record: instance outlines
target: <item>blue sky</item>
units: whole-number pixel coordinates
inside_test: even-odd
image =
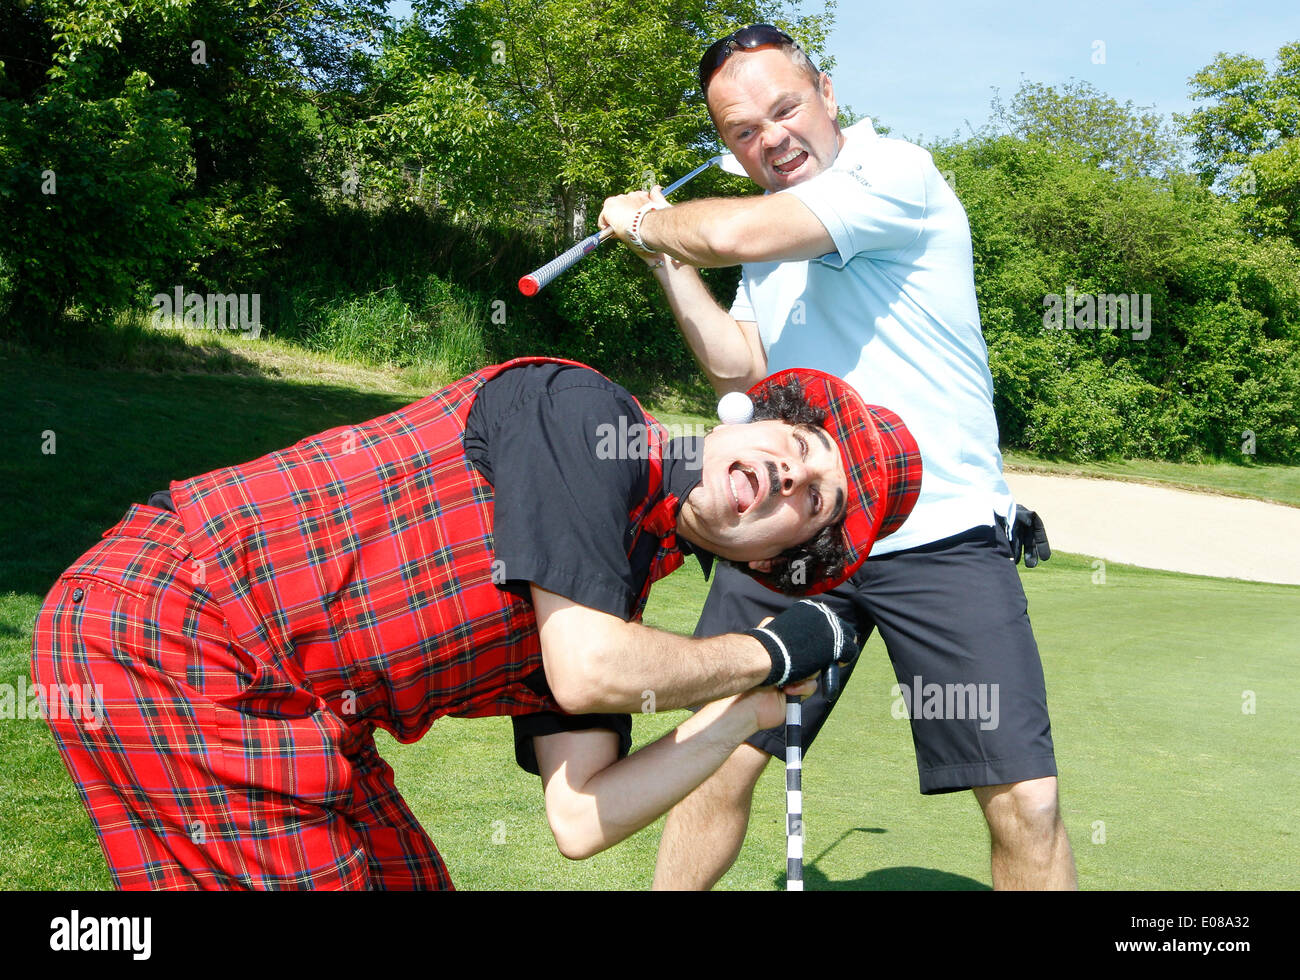
[[[1282,44],[1300,40],[1300,0],[1166,2],[1135,0],[1014,0],[994,3],[951,0],[840,0],[828,49],[837,62],[833,74],[838,100],[891,126],[893,135],[917,139],[949,136],[986,123],[994,86],[1007,101],[1023,79],[1057,86],[1073,77],[1088,82],[1116,99],[1154,108],[1163,113],[1191,111],[1186,80],[1221,51],[1243,52],[1271,63]],[[1095,41],[1104,42],[1105,63],[1093,63]],[[389,8],[398,15],[409,12],[410,2],[394,2]],[[821,10],[820,0],[805,0],[803,10]]]
[[[987,120],[994,86],[1007,101],[1023,79],[1052,85],[1082,79],[1122,102],[1153,106],[1162,113],[1191,111],[1187,79],[1221,52],[1243,52],[1272,64],[1279,46],[1300,39],[1300,2],[1275,0],[1256,2],[1120,2],[1116,0],[983,2],[840,0],[828,48],[837,61],[833,74],[838,100],[891,126],[895,136],[930,138],[968,132],[966,122],[977,128]],[[1105,63],[1093,63],[1094,41],[1104,41]],[[807,3],[804,10],[820,10],[820,4]]]

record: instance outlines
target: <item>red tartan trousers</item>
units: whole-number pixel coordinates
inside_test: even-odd
[[[440,715],[518,714],[559,708],[522,682],[542,664],[532,607],[493,582],[490,487],[464,457],[461,435],[477,387],[506,365],[481,371],[389,416],[323,433],[261,459],[172,485],[178,514],[137,505],[55,583],[38,616],[33,637],[33,678],[48,689],[90,692],[93,711],[47,713],[60,753],[86,805],[117,886],[125,889],[452,888],[442,858],[397,791],[372,736],[378,726],[405,742],[417,740]],[[645,496],[629,512],[629,526],[671,539],[656,458]],[[680,565],[681,555],[663,543],[642,591],[638,613],[652,581]]]

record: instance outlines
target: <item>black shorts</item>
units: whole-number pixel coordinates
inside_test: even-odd
[[[874,627],[880,629],[910,719],[922,794],[933,794],[1056,775],[1042,666],[1027,612],[1027,601],[1002,527],[987,525],[914,549],[869,558],[848,582],[820,596],[839,616],[856,625],[863,645]],[[695,636],[709,636],[752,628],[765,616],[774,615],[794,601],[764,587],[724,563],[719,563]],[[805,750],[813,741],[832,709],[820,689],[803,703],[802,730]],[[753,735],[749,743],[779,758],[784,758],[784,727],[779,727]],[[853,670],[842,672],[845,685]]]

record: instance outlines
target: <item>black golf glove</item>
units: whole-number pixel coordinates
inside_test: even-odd
[[[856,633],[852,626],[838,617],[823,603],[805,598],[784,611],[765,626],[750,630],[745,634],[757,638],[767,650],[772,660],[772,670],[760,686],[783,685],[803,680],[836,663],[851,661],[858,653]]]
[[[1010,545],[1014,562],[1019,564],[1023,552],[1025,566],[1029,568],[1035,567],[1040,560],[1045,561],[1050,558],[1051,550],[1042,520],[1035,512],[1018,503],[1010,535]]]

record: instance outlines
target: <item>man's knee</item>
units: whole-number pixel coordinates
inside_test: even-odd
[[[1060,816],[1057,777],[1051,776],[1014,783],[980,787],[974,789],[994,837],[1005,839],[1026,835],[1051,838],[1060,823]]]

